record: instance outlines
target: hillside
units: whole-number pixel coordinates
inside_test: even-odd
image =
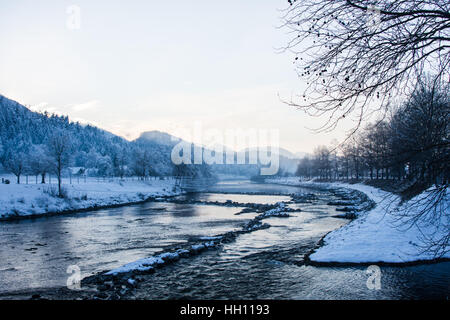
[[[34,112],[17,102],[0,95],[0,161],[3,165],[3,170],[7,172],[35,175],[51,173],[54,169],[49,162],[45,169],[42,162],[48,159],[48,141],[54,135],[67,135],[70,139],[70,156],[67,166],[85,169],[89,175],[100,176],[119,176],[136,175],[144,177],[150,175],[171,176],[174,172],[174,167],[170,158],[171,147],[164,141],[157,141],[145,139],[145,135],[133,142],[93,126],[70,121],[68,117],[45,113]],[[199,168],[192,167],[189,175],[198,175]]]

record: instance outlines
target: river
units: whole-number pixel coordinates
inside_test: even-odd
[[[287,218],[272,217],[264,220],[270,228],[239,235],[235,241],[167,266],[146,277],[127,298],[156,299],[176,299],[180,298],[201,299],[411,299],[448,298],[450,290],[450,262],[404,267],[381,267],[381,290],[368,289],[366,267],[317,267],[303,264],[303,258],[326,233],[342,226],[349,221],[336,217],[336,207],[326,205],[333,196],[327,192],[270,184],[252,183],[248,181],[223,181],[208,189],[183,196],[179,199],[224,203],[228,200],[241,203],[254,203],[271,204],[283,201],[290,202],[292,193],[314,193],[318,200],[305,203],[290,203],[289,207],[301,209]],[[244,207],[166,201],[162,202],[149,202],[117,208],[27,220],[0,223],[0,299],[16,292],[32,292],[36,290],[50,290],[65,286],[68,276],[67,267],[75,265],[81,270],[83,277],[115,268],[141,258],[151,256],[165,248],[204,237],[241,229],[243,224],[257,215],[251,212],[237,215]]]

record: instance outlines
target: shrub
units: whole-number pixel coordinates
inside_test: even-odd
[[[34,200],[36,201],[36,205],[41,208],[47,208],[49,204],[48,198],[44,196],[40,196],[42,197],[38,197]]]
[[[51,185],[53,186],[50,186],[43,188],[43,193],[46,194],[47,194],[53,197],[57,197],[65,199],[68,199],[69,197],[67,188],[61,187],[61,196],[58,191],[58,188],[59,187]]]

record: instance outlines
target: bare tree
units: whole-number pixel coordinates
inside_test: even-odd
[[[438,78],[448,78],[450,74],[450,2],[446,0],[423,1],[415,0],[396,1],[382,0],[374,1],[352,0],[289,0],[290,6],[285,12],[283,26],[289,29],[292,38],[284,49],[296,54],[295,61],[299,75],[307,80],[307,86],[303,95],[289,103],[314,116],[327,115],[327,122],[318,131],[335,129],[340,120],[351,115],[356,115],[357,125],[354,131],[358,128],[362,121],[375,112],[386,110],[392,97],[411,94],[418,78],[426,71],[431,72]]]
[[[4,167],[15,175],[17,179],[17,184],[20,184],[20,178],[22,174],[23,174],[27,167],[27,157],[25,153],[21,151],[16,152],[12,153],[5,159],[4,163]]]
[[[134,150],[133,157],[132,165],[134,173],[139,176],[140,176],[142,180],[144,180],[149,176],[156,173],[153,169],[151,165],[151,161],[150,152],[147,150],[137,148],[139,149]]]
[[[52,165],[56,173],[58,180],[58,194],[61,198],[63,195],[61,187],[62,181],[62,172],[65,167],[69,164],[70,160],[70,153],[72,145],[71,139],[68,133],[61,130],[56,130],[49,139],[47,144],[50,155],[52,159]]]
[[[398,219],[399,227],[406,228],[417,227],[421,241],[420,245],[424,251],[432,253],[437,257],[441,257],[450,251],[450,212],[448,208],[448,190],[450,175],[450,84],[433,77],[424,77],[419,80],[413,93],[384,120],[368,125],[363,132],[353,135],[341,146],[340,166],[331,166],[332,171],[342,170],[342,173],[334,172],[332,176],[344,176],[359,179],[367,177],[385,180],[371,182],[400,194],[403,200],[408,200],[403,203],[403,210],[393,211]],[[328,170],[326,148],[320,146],[315,152],[313,161],[316,169],[314,176],[323,178]],[[299,173],[304,172],[304,165],[299,168]],[[397,178],[396,183],[391,178]]]
[[[41,183],[44,184],[46,183],[45,179],[47,174],[51,169],[51,160],[47,154],[44,145],[33,145],[30,156],[29,162],[30,172],[36,176],[41,175]]]
[[[183,179],[187,179],[192,178],[196,175],[196,173],[193,167],[184,163],[182,163],[178,165],[174,165],[173,168],[172,174],[173,174],[176,180],[176,184],[179,185],[183,184]]]
[[[394,149],[390,150],[392,162],[406,163],[409,168],[409,174],[427,186],[432,184],[448,186],[450,175],[450,92],[449,83],[443,84],[435,81],[435,79],[426,78],[420,80],[416,89],[408,101],[401,105],[394,115],[391,124]]]
[[[328,147],[324,146],[318,146],[314,151],[314,155],[313,159],[314,167],[315,170],[317,175],[322,179],[330,179],[331,177],[331,172],[332,166],[330,158],[331,157],[331,153]]]
[[[29,143],[23,141],[21,136],[17,136],[9,141],[8,141],[4,147],[4,154],[2,158],[3,165],[5,169],[11,172],[16,176],[17,180],[17,184],[20,184],[20,178],[23,173],[27,170],[28,166],[28,161]]]
[[[129,162],[127,150],[125,148],[121,148],[117,146],[115,146],[112,151],[111,154],[111,158],[113,166],[114,174],[118,176],[119,176],[122,180],[125,174],[128,162]]]
[[[309,156],[306,156],[300,160],[297,168],[296,175],[305,178],[311,178],[313,174],[312,169],[313,171],[313,163]]]

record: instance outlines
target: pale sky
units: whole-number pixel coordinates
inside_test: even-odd
[[[174,1],[110,1],[0,0],[0,93],[36,110],[68,115],[71,120],[90,123],[129,139],[134,139],[143,131],[158,130],[174,134],[179,128],[191,128],[195,121],[201,121],[203,127],[222,130],[239,128],[280,129],[280,146],[295,152],[311,152],[318,144],[328,144],[334,139],[342,139],[352,123],[329,134],[315,134],[307,128],[319,127],[323,120],[314,119],[283,103],[279,97],[289,100],[291,95],[302,94],[303,82],[295,74],[292,54],[275,52],[288,40],[287,30],[277,28],[281,23],[281,10],[287,6],[287,1],[236,0],[220,1],[212,0]],[[80,9],[80,24],[74,26],[70,8],[73,4]]]

